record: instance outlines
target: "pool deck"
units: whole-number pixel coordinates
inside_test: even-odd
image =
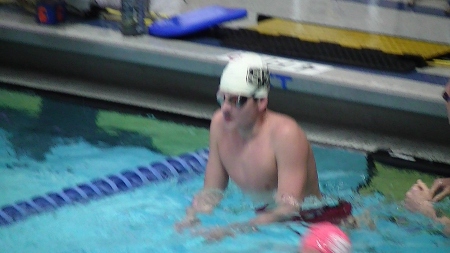
[[[214,97],[221,72],[228,59],[240,51],[195,42],[165,39],[148,36],[125,37],[116,29],[83,23],[67,23],[56,26],[39,26],[29,14],[6,11],[0,8],[0,82],[22,86],[149,108],[205,119],[209,119],[216,108]],[[396,74],[329,64],[266,55],[266,59],[270,66],[273,88],[270,99],[272,108],[289,114],[298,119],[314,141],[330,144],[369,150],[381,147],[396,148],[403,152],[448,162],[450,137],[446,111],[441,95],[445,83],[450,76],[450,68],[425,68],[410,74]],[[401,10],[351,1],[287,1],[274,7],[271,1],[203,1],[197,0],[181,6],[179,12],[214,3],[232,7],[245,7],[249,12],[248,18],[227,25],[245,27],[256,23],[256,13],[271,15],[302,21],[401,36],[442,43],[450,45],[450,17]],[[341,127],[351,129],[354,135],[341,132]]]

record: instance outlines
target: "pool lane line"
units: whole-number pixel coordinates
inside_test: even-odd
[[[148,166],[141,166],[133,170],[126,170],[114,175],[109,175],[103,178],[94,179],[89,182],[79,184],[75,186],[62,189],[60,192],[50,192],[41,196],[36,196],[28,200],[18,202],[4,206],[0,210],[0,227],[14,224],[19,221],[24,220],[30,216],[54,210],[64,206],[79,203],[86,203],[92,200],[98,199],[119,193],[128,191],[145,185],[149,183],[155,183],[188,174],[202,174],[205,169],[208,157],[209,149],[201,149],[201,150],[167,158],[161,161],[153,163]]]

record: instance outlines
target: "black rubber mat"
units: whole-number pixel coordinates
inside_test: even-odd
[[[265,35],[253,30],[247,29],[236,29],[219,27],[210,34],[220,41],[221,46],[238,49],[292,58],[299,58],[347,65],[394,72],[409,72],[414,71],[416,67],[421,67],[426,66],[425,60],[419,56],[411,55],[402,55],[402,56],[386,53],[379,50],[367,49],[358,49],[346,47],[333,43],[305,41],[294,37]]]

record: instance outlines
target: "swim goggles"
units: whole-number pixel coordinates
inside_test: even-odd
[[[242,96],[238,96],[232,95],[228,96],[228,99],[226,96],[223,92],[217,92],[216,96],[219,106],[222,106],[225,102],[226,101],[231,105],[239,109],[245,105],[249,98],[250,97]]]
[[[443,92],[443,96],[442,94],[443,99],[447,102],[450,102],[450,98],[448,93],[447,92]]]

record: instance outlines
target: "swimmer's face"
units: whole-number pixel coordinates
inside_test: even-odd
[[[220,91],[216,94],[217,101],[220,107],[223,107],[225,103],[227,103],[232,107],[237,108],[235,109],[240,109],[245,106],[245,105],[251,98],[246,96],[236,95],[227,94]]]
[[[226,93],[219,91],[217,94],[217,101],[220,106],[222,114],[226,124],[231,128],[239,127],[243,127],[252,123],[256,117],[257,113],[256,99],[250,97],[239,95]]]

